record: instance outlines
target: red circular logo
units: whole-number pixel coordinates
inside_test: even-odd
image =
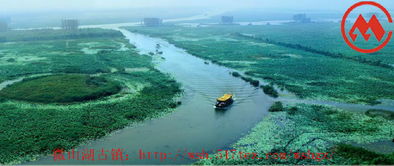
[[[364,2],[359,2],[350,7],[343,16],[341,24],[341,29],[342,35],[346,43],[353,49],[359,52],[364,53],[371,53],[376,52],[380,50],[386,46],[389,42],[392,36],[392,31],[388,32],[387,38],[382,42],[381,41],[384,36],[385,36],[386,32],[376,16],[377,15],[373,15],[369,21],[367,22],[364,17],[360,14],[357,19],[354,23],[347,36],[345,28],[346,21],[350,13],[355,9],[361,6],[370,5],[378,8],[385,13],[389,23],[392,23],[392,18],[389,12],[381,5],[375,2],[369,1],[362,1]],[[382,43],[380,45],[374,48],[370,49],[363,49],[357,46],[353,43],[359,35],[354,33],[357,28],[364,40],[368,41],[372,34],[367,34],[367,31],[371,30],[375,36],[377,40]],[[350,41],[349,36],[353,42]]]

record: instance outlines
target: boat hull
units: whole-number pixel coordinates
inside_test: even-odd
[[[215,108],[218,109],[224,109],[228,107],[233,104],[234,100],[233,102],[233,99],[229,99],[231,100],[221,102],[217,102],[215,105]]]

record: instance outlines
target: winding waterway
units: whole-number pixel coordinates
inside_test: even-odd
[[[114,133],[99,140],[93,141],[78,148],[82,150],[86,148],[99,150],[103,148],[105,149],[120,148],[124,149],[124,153],[129,155],[129,160],[122,161],[102,160],[91,161],[93,162],[79,160],[53,161],[53,157],[45,157],[33,163],[36,164],[186,164],[194,162],[186,158],[180,157],[176,160],[140,160],[138,157],[138,150],[141,149],[146,152],[163,152],[181,155],[185,155],[184,152],[201,152],[203,148],[207,152],[216,152],[217,149],[222,149],[227,147],[243,136],[262,119],[273,102],[273,99],[264,94],[261,89],[256,88],[241,80],[230,75],[230,69],[213,64],[205,64],[203,60],[193,56],[163,40],[132,33],[122,29],[118,29],[123,33],[138,50],[142,53],[154,52],[157,44],[161,44],[162,57],[166,59],[157,63],[157,69],[172,76],[183,85],[185,92],[182,98],[182,105],[174,110],[172,113],[160,118],[149,120],[137,126],[129,127]],[[216,111],[213,107],[216,98],[225,93],[233,93],[235,96],[235,104],[229,109],[225,111]]]
[[[119,161],[107,160],[84,161],[80,160],[75,160],[53,161],[53,156],[46,156],[34,162],[30,162],[25,164],[90,164],[183,164],[191,164],[193,160],[188,159],[187,152],[200,152],[204,149],[205,151],[210,153],[215,152],[219,149],[224,149],[229,147],[233,143],[243,136],[247,134],[250,129],[260,122],[267,113],[268,109],[275,100],[264,94],[261,89],[256,88],[238,78],[236,78],[230,75],[231,69],[213,64],[206,64],[204,60],[191,55],[185,51],[163,40],[129,32],[129,31],[115,27],[103,27],[121,31],[131,44],[135,45],[142,54],[147,54],[150,52],[155,52],[157,43],[161,45],[160,49],[163,53],[160,58],[156,58],[156,68],[165,73],[168,73],[181,83],[185,92],[181,99],[182,105],[177,108],[172,112],[162,117],[145,121],[140,124],[131,126],[113,133],[101,139],[86,143],[77,148],[81,151],[84,149],[94,149],[98,151],[102,149],[108,150],[120,148],[128,155],[128,160]],[[234,93],[236,101],[231,108],[225,111],[216,111],[213,107],[216,97],[223,95],[225,93]],[[168,160],[150,159],[139,160],[139,150],[141,149],[145,152],[164,152],[168,154],[167,158],[173,158]],[[317,104],[325,104],[332,105],[349,109],[364,109],[370,108],[362,105],[354,105],[335,103],[321,103],[317,101],[310,101],[306,103]],[[284,101],[293,102],[306,102],[302,100],[290,99]]]

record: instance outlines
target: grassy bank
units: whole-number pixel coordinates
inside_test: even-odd
[[[0,80],[9,80],[41,73],[46,73],[47,76],[29,79],[9,86],[1,91],[0,108],[0,148],[0,164],[13,164],[27,160],[31,160],[42,154],[51,153],[55,148],[71,149],[84,141],[99,138],[114,130],[120,129],[131,123],[141,121],[147,118],[155,117],[167,112],[178,103],[173,99],[181,93],[179,84],[167,75],[161,73],[153,67],[150,56],[139,55],[131,45],[122,36],[102,36],[101,33],[115,34],[119,32],[108,30],[86,31],[100,37],[93,38],[85,37],[69,39],[60,37],[55,40],[47,40],[21,41],[0,43]],[[55,37],[64,35],[62,31],[53,31],[51,36]],[[29,36],[37,35],[36,31],[22,31]],[[121,84],[122,90],[118,89]]]
[[[254,153],[258,154],[263,159],[248,159],[242,158],[237,155],[233,159],[217,158],[218,154],[214,154],[210,155],[211,159],[200,160],[199,164],[216,164],[214,165],[228,164],[232,165],[239,164],[298,164],[296,165],[308,164],[394,164],[394,154],[385,155],[344,144],[357,143],[361,144],[384,140],[391,140],[393,136],[392,130],[394,126],[394,122],[381,118],[372,118],[360,113],[356,113],[324,106],[310,105],[299,104],[301,105],[289,106],[285,107],[282,111],[272,112],[261,122],[254,128],[250,134],[241,139],[231,147],[237,151],[235,152]],[[293,155],[285,159],[274,159],[271,157],[266,158],[266,154],[283,153],[291,154],[308,152],[308,150],[312,153],[324,153],[329,152],[329,159],[321,159],[306,158],[294,159]],[[226,154],[222,153],[223,157]]]
[[[394,76],[393,69],[387,64],[394,64],[394,59],[390,58],[393,51],[389,46],[377,55],[361,55],[351,51],[336,34],[340,35],[334,24],[328,24],[288,25],[262,26],[215,26],[194,28],[190,27],[177,27],[179,26],[149,28],[145,27],[130,27],[129,30],[140,33],[163,38],[194,55],[211,61],[215,63],[239,70],[250,76],[263,79],[280,87],[289,90],[301,98],[309,98],[353,103],[378,104],[378,99],[394,99]],[[311,32],[304,36],[306,31]]]
[[[371,109],[369,110],[364,113],[368,116],[373,117],[382,117],[389,120],[394,120],[394,112],[389,111],[385,110],[375,109]]]

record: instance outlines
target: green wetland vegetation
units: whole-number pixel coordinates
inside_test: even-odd
[[[270,96],[275,98],[279,97],[279,94],[277,90],[276,92],[276,89],[271,85],[264,85],[260,86],[263,90],[264,93]]]
[[[43,154],[50,153],[56,148],[65,149],[70,149],[85,141],[102,137],[110,132],[124,127],[132,123],[155,117],[167,112],[180,104],[174,99],[181,93],[180,85],[169,76],[158,71],[153,66],[151,57],[138,54],[133,46],[117,31],[96,29],[88,29],[74,33],[57,30],[37,30],[0,33],[0,35],[4,40],[0,44],[0,82],[20,79],[20,81],[2,88],[0,92],[0,164],[13,164],[28,160],[32,160]]]
[[[394,120],[394,112],[384,110],[376,109],[371,109],[369,110],[364,113],[368,116],[373,117],[382,117],[389,120]]]
[[[112,95],[118,93],[122,87],[117,83],[113,81],[109,81],[102,77],[92,77],[88,75],[83,75],[70,74],[66,75],[57,75],[47,76],[35,78],[25,79],[21,82],[11,85],[1,91],[0,92],[0,96],[6,98],[11,99],[31,102],[52,103],[64,103],[79,102],[97,99],[103,97]]]
[[[368,104],[379,104],[379,99],[394,99],[394,70],[392,66],[394,63],[392,46],[388,46],[380,52],[373,54],[360,54],[349,48],[342,39],[338,24],[330,23],[316,23],[314,24],[294,24],[251,26],[222,26],[192,27],[168,26],[151,28],[143,27],[128,27],[130,31],[141,33],[166,39],[177,46],[183,48],[193,55],[209,60],[214,63],[236,69],[251,77],[259,78],[292,92],[299,97],[324,100],[332,100],[342,102]]]
[[[162,38],[196,56],[209,60],[214,63],[236,69],[244,73],[232,72],[231,74],[258,87],[260,83],[257,79],[262,79],[270,83],[259,87],[268,95],[275,98],[280,95],[274,87],[284,88],[301,98],[305,98],[374,105],[379,103],[378,99],[394,99],[394,70],[392,66],[394,62],[392,56],[394,49],[390,46],[378,53],[370,55],[361,55],[353,51],[343,43],[337,24],[326,23],[318,24],[294,24],[255,26],[227,26],[187,27],[173,26],[149,28],[145,27],[128,27],[130,31]],[[354,112],[326,106],[301,104],[286,105],[277,100],[271,107],[267,116],[247,135],[229,147],[236,150],[234,158],[217,158],[218,154],[210,154],[208,159],[202,159],[195,164],[208,165],[224,165],[288,164],[394,164],[394,153],[385,154],[359,146],[366,145],[381,141],[392,141],[394,124],[392,120],[392,112],[381,110],[369,110],[365,112]],[[267,153],[305,153],[309,151],[315,153],[323,153],[328,152],[332,155],[330,159],[296,159],[292,158],[282,159],[265,158]],[[264,159],[246,159],[239,156],[239,152],[260,154]],[[227,156],[224,151],[221,156]]]
[[[350,145],[352,143],[367,144],[379,140],[391,140],[393,137],[394,122],[383,118],[372,118],[361,113],[356,113],[330,107],[302,104],[285,107],[278,111],[278,104],[274,104],[275,112],[272,112],[266,117],[253,129],[251,133],[241,139],[230,147],[237,150],[233,158],[231,152],[229,159],[221,158],[217,158],[217,154],[210,155],[211,159],[205,159],[201,160],[196,164],[212,164],[219,165],[224,164],[229,165],[244,164],[257,165],[264,164],[312,164],[316,165],[325,164],[394,164],[394,153],[388,154],[383,154],[370,151],[363,148]],[[332,155],[327,159],[307,158],[295,159],[293,153],[306,153],[309,151],[313,153],[324,153],[328,152]],[[277,159],[270,157],[266,158],[266,154],[286,153],[291,155],[285,159]],[[250,153],[257,153],[261,159],[252,159],[250,155],[248,159],[240,157],[239,152]],[[226,156],[224,151],[221,156]]]
[[[0,33],[0,83],[10,81],[14,83],[0,87],[0,164],[14,164],[27,160],[33,160],[58,148],[67,150],[73,148],[86,141],[103,137],[110,132],[141,121],[167,113],[180,104],[175,98],[181,94],[180,85],[169,76],[160,72],[154,68],[151,56],[138,54],[133,46],[118,31],[98,29],[86,29],[76,32],[70,32],[59,30],[37,30]],[[366,104],[378,104],[378,99],[394,99],[394,79],[392,49],[390,45],[381,52],[370,55],[359,55],[343,45],[336,24],[293,24],[262,26],[215,26],[194,28],[177,26],[148,28],[144,27],[132,27],[128,30],[166,39],[192,54],[217,64],[236,69],[242,73],[232,72],[233,77],[238,77],[256,87],[260,87],[263,92],[275,98],[281,96],[274,87],[286,89],[302,98],[307,98]],[[394,164],[394,154],[384,154],[371,151],[355,145],[365,145],[376,142],[392,140],[394,124],[392,111],[370,109],[363,114],[330,107],[304,104],[290,105],[277,101],[271,107],[267,116],[247,135],[230,146],[238,151],[262,154],[270,153],[309,152],[320,153],[329,152],[335,154],[331,160],[309,159],[265,159],[257,160],[237,158],[229,159],[218,159],[211,153],[212,159],[200,160],[197,164]],[[268,81],[268,85],[262,85],[261,79]]]
[[[81,29],[76,32],[62,31],[50,29],[37,29],[39,30],[17,31],[9,31],[6,33],[0,33],[0,42],[27,41],[50,40],[63,40],[68,39],[99,38],[114,37],[114,38],[123,36],[120,32],[114,31],[110,31],[102,29]]]

